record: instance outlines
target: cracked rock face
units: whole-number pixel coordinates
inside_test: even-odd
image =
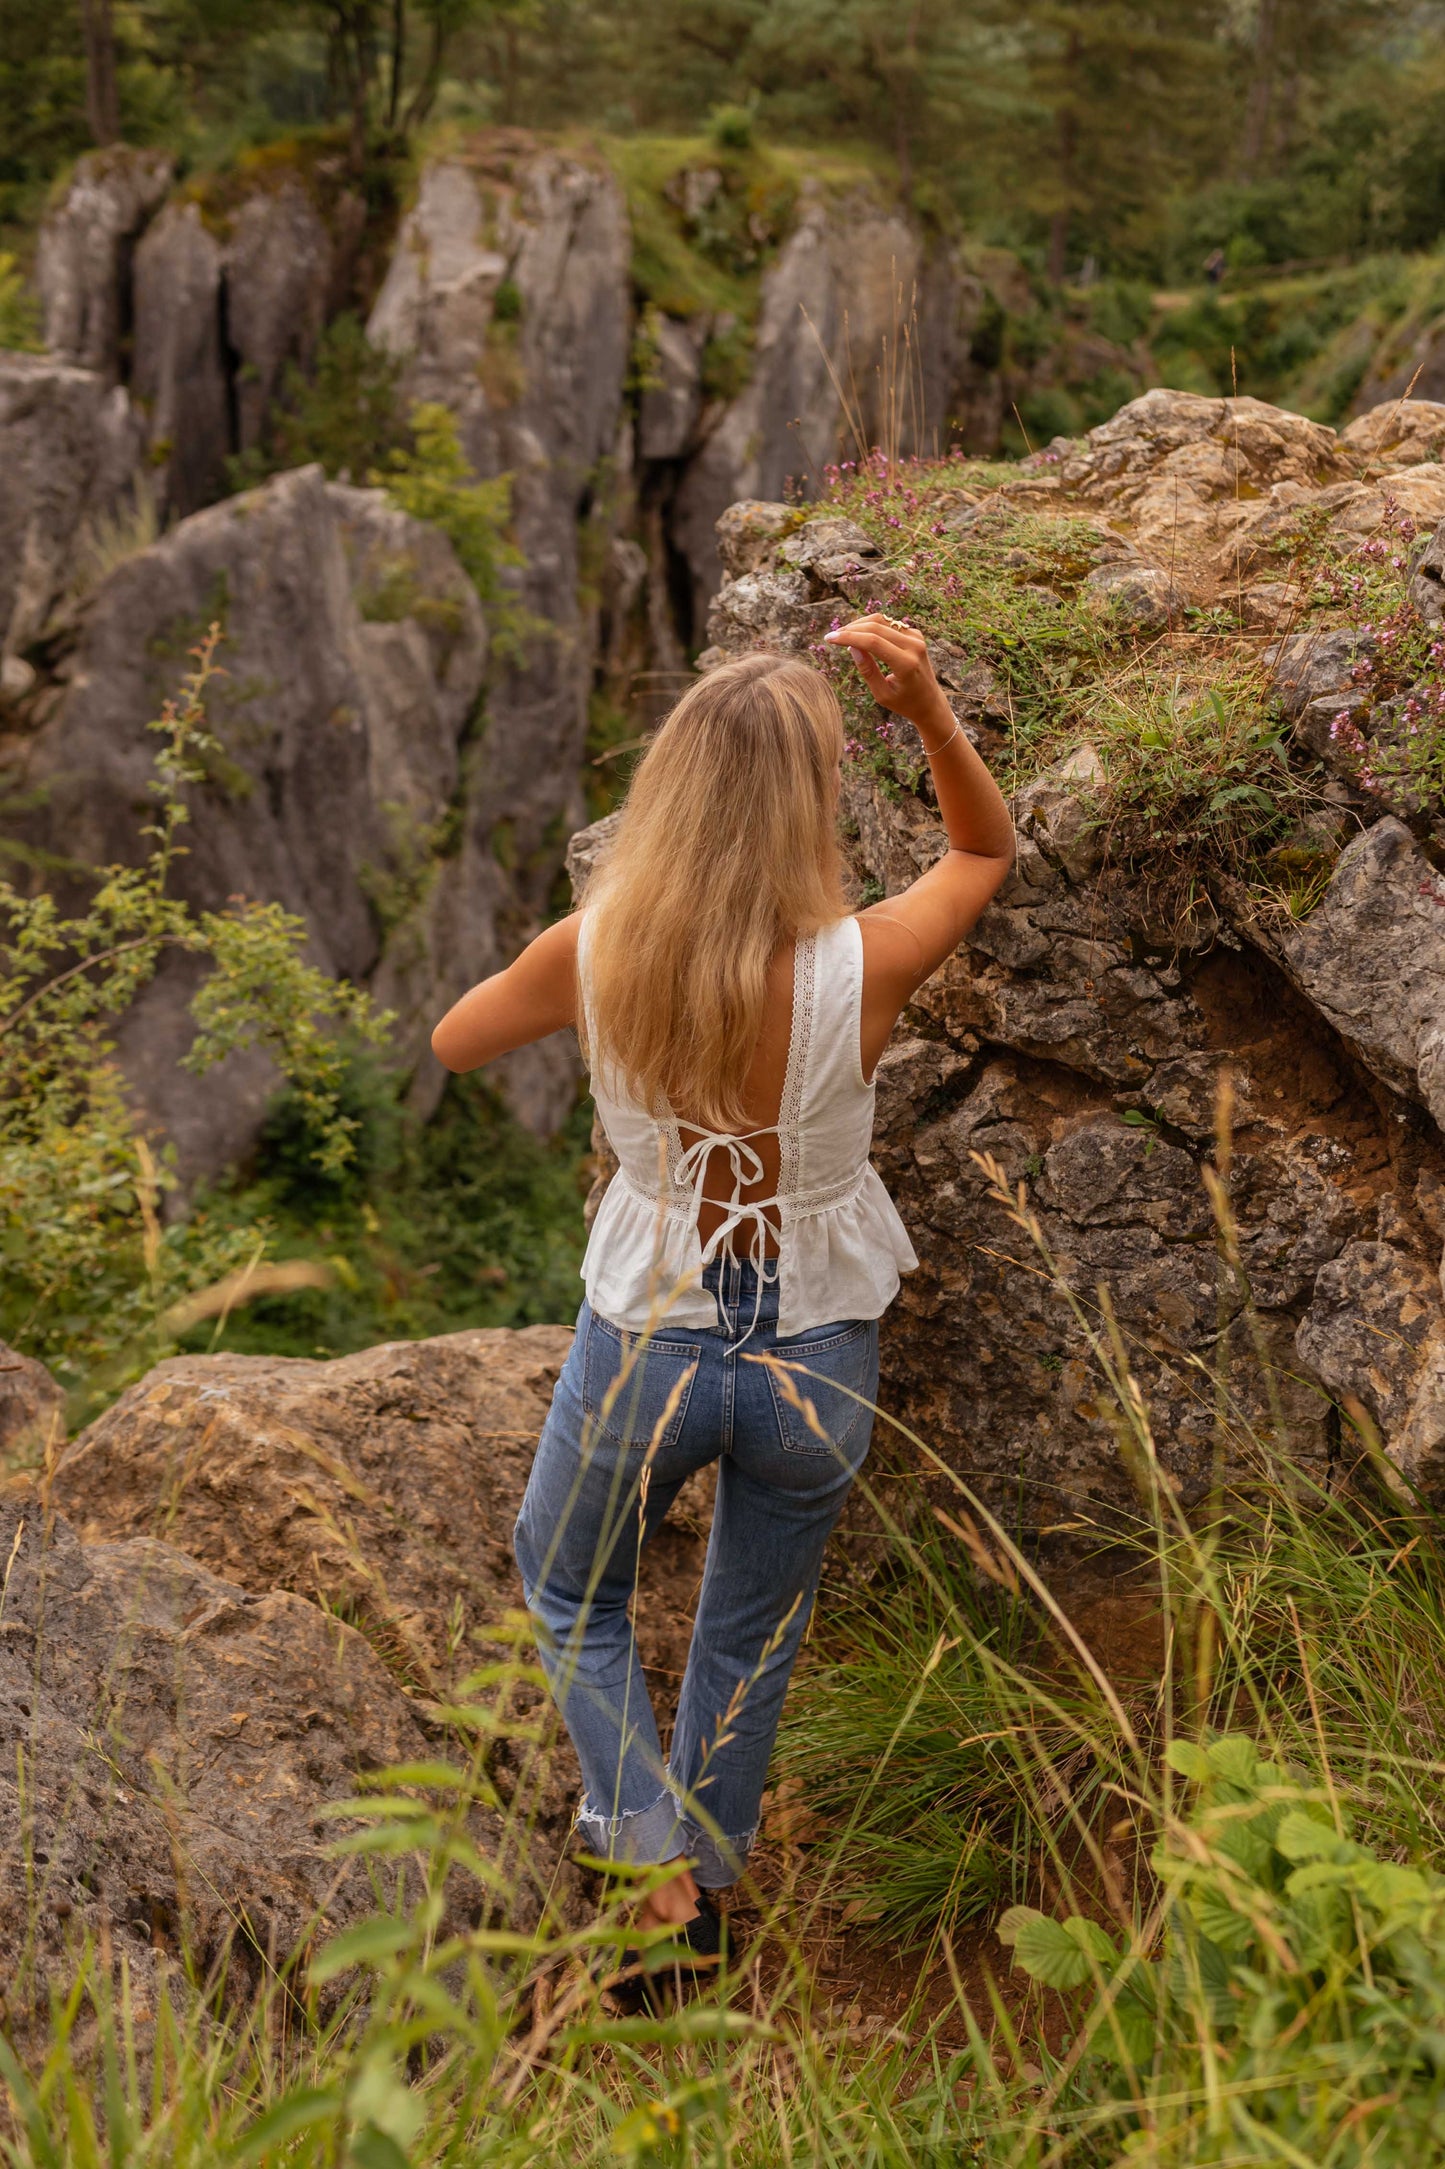
[[[199,1975],[254,1988],[264,1967],[374,1910],[375,1901],[364,1863],[336,1859],[329,1849],[348,1827],[323,1811],[353,1793],[361,1773],[428,1753],[426,1728],[366,1638],[302,1597],[279,1589],[245,1590],[154,1535],[88,1542],[32,1492],[0,1502],[0,1547],[9,1563],[0,1651],[0,1988],[12,2040],[44,2017],[47,1983],[68,1985],[84,1937],[98,1938],[131,1967],[136,2024],[144,2047],[162,1963],[188,1961]]]
[[[1435,1490],[1445,1489],[1445,1314],[1438,1267],[1445,1222],[1444,912],[1438,878],[1400,822],[1379,818],[1343,852],[1325,900],[1305,923],[1260,914],[1226,882],[1176,954],[1132,916],[1128,894],[1099,880],[1098,757],[1084,745],[1018,795],[1016,868],[963,947],[918,993],[880,1067],[876,1154],[921,1258],[883,1327],[883,1371],[889,1403],[1011,1522],[1078,1533],[1131,1520],[1141,1503],[1109,1393],[1077,1323],[990,1186],[1025,1183],[1047,1247],[1094,1324],[1105,1291],[1150,1411],[1159,1461],[1186,1504],[1205,1497],[1217,1439],[1213,1373],[1222,1369],[1241,1416],[1227,1444],[1234,1473],[1245,1475],[1282,1414],[1289,1457],[1325,1481],[1341,1450],[1339,1401],[1376,1423],[1397,1466]],[[805,650],[823,619],[850,606],[849,577],[825,522],[756,504],[733,508],[723,533],[727,577],[711,614],[712,661],[760,645]],[[844,785],[857,876],[895,894],[944,848],[933,806],[853,774]],[[1138,443],[1122,423],[1104,445],[1116,475],[1139,478],[1182,451],[1209,463],[1233,446],[1216,403],[1161,393],[1141,403],[1157,425]],[[1360,643],[1349,631],[1277,648],[1274,667],[1291,714],[1338,701]],[[1266,479],[1281,466],[1318,476],[1338,459],[1330,432],[1268,410],[1242,419],[1241,442]],[[1221,1086],[1232,1110],[1231,1191],[1240,1273],[1223,1261],[1205,1183]],[[573,845],[580,871],[606,840],[589,833]]]
[[[45,342],[52,355],[68,364],[97,372],[108,385],[118,382],[122,372],[122,334],[126,323],[131,249],[151,216],[166,198],[173,176],[173,162],[165,152],[116,146],[82,156],[60,202],[47,215],[39,237],[36,274],[43,309]]]
[[[145,449],[144,429],[123,388],[108,388],[100,374],[40,356],[0,352],[0,657],[15,658],[41,635],[72,583],[97,524],[117,517],[133,507]],[[34,680],[27,667],[16,688],[23,693]]]
[[[425,1049],[434,1017],[499,953],[498,918],[512,904],[485,827],[464,822],[460,846],[443,856],[436,838],[459,796],[472,808],[466,739],[488,654],[488,631],[475,593],[441,531],[397,513],[380,493],[333,485],[313,466],[192,516],[111,571],[85,603],[48,720],[14,747],[20,779],[47,794],[26,819],[29,841],[95,865],[137,859],[156,741],[147,726],[188,665],[188,651],[214,619],[225,631],[207,717],[219,745],[175,879],[196,906],[221,910],[234,893],[278,901],[305,919],[316,961],[367,984],[401,1013],[396,1042],[423,1106],[442,1078]],[[176,1064],[190,1037],[191,967],[177,959],[138,998],[117,1035],[123,1062],[141,1101],[175,1140],[185,1178],[216,1172],[252,1141],[274,1081],[260,1056],[230,1057],[201,1092]]]
[[[123,1722],[142,1801],[159,1790],[144,1774],[144,1753],[158,1742],[166,1769],[190,1747],[189,1799],[237,1839],[214,1879],[222,1895],[248,1889],[275,1922],[279,1949],[304,1923],[303,1895],[328,1890],[320,1849],[331,1828],[311,1825],[320,1801],[350,1792],[358,1768],[457,1752],[436,1729],[435,1709],[477,1665],[507,1658],[523,1598],[510,1543],[541,1425],[572,1337],[568,1327],[473,1331],[381,1346],[331,1361],[233,1356],[173,1358],[141,1380],[72,1443],[52,1477],[48,1504],[68,1517],[60,1541],[73,1585],[105,1584],[94,1640],[53,1607],[60,1647],[46,1663],[87,1710],[108,1692],[107,1637],[122,1651]],[[522,1880],[513,1926],[535,1918],[544,1892],[571,1906],[576,1876],[563,1862],[578,1779],[566,1736],[547,1718],[542,1746],[502,1737],[488,1767],[504,1803],[521,1786],[530,1836],[527,1860],[509,1858],[495,1817],[480,1832],[504,1871]],[[644,1559],[639,1617],[644,1663],[674,1678],[682,1671],[705,1538],[706,1495],[697,1485]],[[550,1708],[534,1683],[514,1683],[508,1708],[525,1724]],[[124,1875],[135,1815],[112,1822],[113,1877]],[[150,1637],[133,1663],[122,1631],[128,1606]],[[178,1665],[193,1667],[158,1715],[154,1698]],[[69,1758],[51,1753],[57,1786]],[[0,1723],[6,1646],[0,1634]]]

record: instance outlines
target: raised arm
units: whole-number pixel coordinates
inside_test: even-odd
[[[476,985],[451,1008],[435,1028],[431,1038],[432,1051],[447,1068],[458,1073],[474,1070],[510,1051],[575,1022],[577,919],[575,914],[548,927],[527,946],[509,967]]]
[[[914,991],[956,949],[1005,879],[1014,856],[1014,830],[1002,793],[955,718],[933,672],[922,634],[871,614],[825,637],[848,648],[874,699],[915,724],[929,761],[949,849],[906,890],[859,913],[865,935],[864,1060],[870,1072],[897,1016]]]

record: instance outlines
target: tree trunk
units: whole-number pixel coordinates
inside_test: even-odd
[[[1053,284],[1062,284],[1067,270],[1067,256],[1075,199],[1075,171],[1077,151],[1077,117],[1075,105],[1075,89],[1082,52],[1080,34],[1075,30],[1070,32],[1065,52],[1062,88],[1056,115],[1056,150],[1059,201],[1050,221],[1048,275]]]
[[[425,72],[408,108],[403,126],[407,132],[424,122],[431,110],[441,81],[447,38],[443,6],[434,4],[431,16],[431,35]]]
[[[113,0],[80,0],[87,75],[86,82],[87,119],[95,144],[103,146],[116,142],[120,134],[117,62],[113,15]]]
[[[406,0],[393,0],[390,78],[387,123],[389,131],[395,131],[400,109],[400,96],[405,55],[406,25]]]
[[[1256,177],[1264,158],[1268,143],[1276,67],[1279,5],[1277,0],[1259,0],[1259,12],[1255,30],[1253,65],[1249,87],[1240,152],[1240,176],[1247,181]]]

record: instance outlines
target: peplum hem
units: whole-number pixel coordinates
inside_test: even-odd
[[[779,1338],[790,1338],[841,1320],[880,1318],[898,1291],[901,1276],[919,1263],[903,1223],[879,1175],[870,1162],[852,1193],[830,1204],[796,1211],[783,1202],[779,1246]],[[716,1303],[702,1285],[702,1248],[693,1213],[643,1196],[621,1173],[613,1177],[594,1222],[581,1270],[590,1308],[622,1330],[637,1332],[665,1326],[711,1329],[720,1323]]]

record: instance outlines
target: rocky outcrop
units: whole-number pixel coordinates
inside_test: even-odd
[[[1422,525],[1445,519],[1445,468],[1438,463],[1438,412],[1353,425],[1344,434],[1252,398],[1215,398],[1161,388],[1146,392],[1078,442],[1060,439],[998,493],[1007,502],[1041,511],[1101,510],[1110,528],[1183,600],[1211,604],[1246,582],[1280,577],[1276,558],[1307,517],[1325,522],[1344,542],[1362,540],[1380,528],[1388,504]]]
[[[280,392],[288,363],[305,370],[312,363],[325,321],[332,275],[332,243],[326,226],[298,180],[249,195],[234,212],[222,254],[226,338],[233,358],[236,414],[236,448],[242,453],[262,447],[270,407]]]
[[[307,175],[272,161],[241,169],[220,191],[171,195],[172,163],[160,154],[119,149],[86,156],[42,226],[37,265],[47,344],[57,358],[129,387],[145,427],[155,485],[169,511],[184,516],[223,493],[227,457],[264,447],[270,413],[291,368],[310,369],[327,317],[346,301],[344,271],[354,258],[365,206],[331,176]],[[323,216],[317,197],[323,180],[330,216]]]
[[[193,516],[110,571],[86,602],[42,727],[11,743],[17,777],[37,802],[16,824],[30,841],[73,862],[104,864],[137,857],[155,743],[147,725],[188,664],[188,651],[213,620],[225,635],[207,709],[216,746],[175,882],[197,906],[221,910],[236,893],[280,902],[306,921],[312,956],[329,971],[371,984],[398,1010],[397,1057],[414,1071],[418,1105],[434,1101],[442,1075],[425,1048],[431,1024],[467,980],[499,961],[521,911],[515,890],[493,851],[484,788],[489,749],[469,742],[488,652],[488,631],[475,593],[440,530],[400,515],[380,493],[330,484],[311,467]],[[200,1092],[176,1063],[190,1036],[191,968],[175,959],[128,1012],[118,1036],[122,1057],[145,1109],[175,1142],[187,1177],[216,1172],[253,1138],[273,1082],[260,1056],[233,1057]]]
[[[363,1772],[426,1756],[429,1736],[419,1714],[364,1636],[302,1597],[278,1590],[250,1593],[157,1538],[87,1542],[31,1492],[0,1501],[0,1542],[7,1565],[0,1657],[0,1924],[7,2035],[24,2040],[32,2016],[43,2026],[49,1982],[67,1986],[86,1937],[130,1967],[140,2039],[155,2011],[156,1969],[168,1960],[188,1964],[197,1980],[241,1994],[292,1952],[376,1908],[367,1868],[332,1851],[348,1826],[323,1811],[354,1793]]]
[[[132,1388],[61,1457],[42,1504],[28,1497],[0,1512],[0,1556],[9,1556],[17,1515],[25,1521],[0,1632],[0,1718],[9,1775],[0,1770],[0,1922],[24,1919],[23,1846],[31,1845],[47,1942],[40,1970],[60,1969],[66,1943],[106,1922],[144,1970],[143,1950],[189,1950],[204,1970],[228,1945],[278,1956],[373,1906],[366,1871],[327,1850],[347,1829],[322,1812],[377,1766],[467,1759],[471,1734],[451,1731],[445,1707],[460,1699],[487,1710],[488,1772],[501,1806],[474,1814],[474,1834],[501,1877],[508,1925],[526,1927],[544,1903],[571,1914],[581,1901],[565,1858],[578,1773],[533,1675],[511,1666],[521,1595],[509,1543],[550,1392],[571,1343],[568,1328],[539,1327],[392,1344],[329,1362],[228,1356],[171,1360]],[[639,1628],[646,1665],[679,1673],[702,1559],[707,1492],[696,1483],[644,1560]],[[472,1921],[499,1898],[453,1878],[451,1904]],[[23,1828],[16,1789],[16,1743],[34,1787]],[[488,1664],[502,1667],[468,1690],[465,1679]]]
[[[168,204],[148,229],[135,252],[134,285],[135,330],[132,387],[135,399],[148,420],[151,454],[167,503],[184,513],[198,508],[224,493],[226,455],[233,449],[232,395],[222,333],[222,246],[203,222],[196,202]]]
[[[1100,759],[1086,744],[1034,781],[1017,799],[1018,864],[962,950],[921,990],[880,1067],[877,1155],[921,1258],[884,1327],[883,1375],[890,1403],[1008,1516],[1036,1529],[1103,1530],[1138,1511],[1135,1475],[1075,1321],[993,1191],[994,1174],[1027,1188],[1048,1248],[1088,1313],[1105,1290],[1151,1412],[1159,1460],[1186,1505],[1204,1497],[1220,1438],[1217,1374],[1233,1399],[1224,1442],[1235,1474],[1246,1474],[1263,1440],[1326,1480],[1341,1450],[1339,1403],[1377,1425],[1399,1470],[1433,1490],[1445,1486],[1445,1314],[1439,1275],[1445,1224],[1445,1100],[1437,1070],[1439,879],[1401,823],[1345,800],[1368,825],[1341,854],[1323,901],[1302,921],[1263,908],[1228,880],[1168,941],[1119,882],[1101,878]],[[737,506],[719,526],[725,577],[709,620],[712,661],[760,644],[806,652],[825,625],[889,578],[846,522],[779,504]],[[1215,536],[1233,537],[1234,420],[1218,403],[1157,394],[1135,403],[1150,427],[1132,439],[1124,421],[1087,439],[1071,474],[1038,467],[998,493],[1007,501],[1092,515],[1133,552],[1167,489],[1227,511]],[[844,786],[859,882],[892,894],[932,861],[944,843],[930,802],[856,768]],[[1237,418],[1261,499],[1279,465],[1300,493],[1330,491],[1359,454],[1315,425],[1270,412]],[[1290,717],[1338,701],[1362,637],[1348,628],[1271,650]],[[965,727],[996,746],[1000,703],[985,670],[940,647],[934,658]],[[1239,1264],[1227,1262],[1204,1184],[1222,1087],[1232,1112],[1231,1202]],[[606,841],[592,832],[573,841],[579,876]],[[1422,431],[1411,423],[1395,439],[1413,471]]]
[[[112,521],[134,508],[144,449],[144,434],[123,389],[107,387],[101,375],[38,356],[0,353],[0,669],[8,658],[18,667],[0,680],[0,729],[8,691],[12,703],[20,701],[34,683],[34,670],[23,652],[39,641],[63,595],[70,589],[98,523]]]
[[[497,156],[445,160],[428,166],[371,317],[369,336],[405,360],[405,396],[443,402],[457,418],[465,452],[480,475],[512,474],[514,529],[524,560],[517,591],[537,628],[496,672],[488,696],[487,760],[478,801],[491,822],[505,821],[522,909],[540,911],[555,877],[565,833],[578,820],[580,770],[598,635],[596,577],[584,578],[584,557],[605,553],[615,518],[629,335],[628,228],[621,190],[606,168],[554,151],[527,147]]]
[[[131,310],[131,259],[136,240],[170,190],[173,162],[165,152],[117,146],[82,156],[64,193],[44,220],[38,244],[36,274],[42,304],[45,344],[58,361],[97,372],[109,386],[127,374]]]
[[[38,1465],[58,1453],[66,1438],[66,1398],[63,1390],[43,1366],[0,1341],[0,1464],[8,1468]]]

